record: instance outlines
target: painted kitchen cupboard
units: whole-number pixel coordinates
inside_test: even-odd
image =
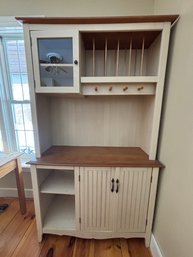
[[[164,166],[156,158],[157,147],[167,58],[171,25],[176,21],[178,15],[168,15],[164,16],[153,16],[90,18],[17,18],[23,22],[24,27],[29,78],[32,106],[32,114],[35,134],[36,160],[31,161],[31,169],[39,242],[44,233],[78,236],[84,238],[143,237],[148,247],[150,240],[159,169]]]

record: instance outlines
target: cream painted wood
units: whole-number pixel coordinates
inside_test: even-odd
[[[52,143],[55,145],[90,146],[140,146],[148,152],[149,151],[148,146],[150,144],[148,136],[151,129],[151,124],[148,123],[152,118],[152,112],[146,113],[146,106],[150,96],[127,96],[123,97],[119,96],[101,96],[100,98],[92,96],[85,98],[64,98],[58,97],[52,98],[51,114],[52,134]]]
[[[111,189],[112,186],[111,181],[114,176],[114,170],[110,168],[81,167],[80,170],[80,202],[81,224],[81,231],[89,232],[101,231],[108,232],[113,231],[113,226],[114,206]]]
[[[156,194],[158,180],[159,170],[158,168],[153,168],[152,175],[152,179],[150,191],[149,204],[147,216],[147,225],[146,230],[145,243],[147,247],[149,247],[151,238],[151,234],[153,221],[154,210],[155,206]]]
[[[34,31],[48,31],[55,32],[57,26],[58,31],[59,30],[72,30],[76,27],[80,32],[90,32],[111,31],[117,32],[122,31],[160,31],[162,30],[164,26],[164,22],[151,22],[147,23],[127,23],[99,24],[75,24],[77,25],[71,24],[56,24],[58,25],[52,24],[24,24],[24,26],[28,25],[29,26],[29,30]]]
[[[146,31],[157,30],[163,33],[167,34],[170,30],[165,28],[165,23],[160,23],[104,24],[77,24],[76,26],[68,25],[24,25],[26,32],[27,43],[28,47],[27,51],[30,63],[32,61],[30,45],[30,36],[32,36],[32,54],[34,62],[34,75],[37,83],[39,73],[36,38],[41,37],[58,37],[71,35],[74,39],[73,43],[75,55],[79,61],[79,55],[81,58],[80,62],[81,80],[82,88],[81,93],[88,95],[139,95],[139,102],[142,95],[155,95],[153,127],[147,122],[152,121],[152,111],[150,114],[140,113],[144,106],[141,102],[139,108],[133,107],[133,115],[129,112],[129,116],[121,121],[115,117],[106,119],[105,124],[100,117],[93,122],[91,117],[89,124],[86,120],[83,125],[79,121],[80,127],[74,125],[76,119],[81,120],[74,113],[72,118],[64,117],[65,113],[63,104],[54,108],[58,114],[63,113],[62,122],[57,118],[58,115],[53,112],[53,97],[38,96],[39,94],[34,95],[34,90],[32,94],[38,103],[34,102],[35,107],[34,114],[33,123],[35,127],[35,136],[37,128],[38,134],[36,147],[38,158],[48,148],[53,144],[81,145],[120,146],[140,146],[149,154],[151,159],[154,159],[156,149],[159,124],[161,97],[159,96],[163,86],[163,80],[160,85],[160,77],[164,77],[165,69],[159,68],[165,64],[166,57],[161,57],[167,52],[165,47],[168,43],[167,36],[158,37],[149,49],[143,51],[139,49],[138,50],[130,49],[131,44],[128,41],[128,50],[123,50],[119,49],[118,60],[119,60],[117,77],[111,75],[115,75],[116,68],[117,50],[108,50],[108,45],[103,51],[99,50],[91,51],[84,49],[84,45],[81,37],[82,33],[108,31],[112,32],[123,31]],[[46,92],[52,93],[62,89],[56,87],[52,88],[45,87]],[[99,127],[102,123],[104,133],[98,133],[90,127]],[[91,116],[92,112],[98,108],[97,104],[95,107],[87,110],[85,117]],[[114,136],[110,128],[119,127],[118,131],[123,131],[122,135],[117,131]],[[93,53],[95,66],[95,77],[86,77],[93,74]],[[75,76],[77,82],[75,84],[79,85],[79,69],[76,65],[78,71]],[[33,75],[33,66],[30,64],[29,73]],[[127,122],[126,127],[122,122],[126,120]],[[108,113],[104,109],[104,117]],[[104,69],[106,74],[109,77],[104,77]],[[76,109],[77,103],[71,108]],[[126,116],[128,112],[127,110],[124,115],[121,111],[122,115]],[[129,68],[129,76],[122,76],[127,74]],[[33,87],[34,81],[29,82]],[[97,121],[100,123],[95,126]],[[28,34],[31,29],[31,35]],[[84,121],[84,115],[81,116]],[[108,125],[108,119],[111,119]],[[167,23],[168,28],[171,26]],[[139,73],[142,69],[142,74]],[[140,118],[144,121],[139,121]]]
[[[79,65],[74,63],[75,59],[79,64],[79,40],[78,33],[77,29],[57,30],[53,31],[32,31],[31,33],[32,47],[32,52],[34,67],[34,71],[35,87],[36,85],[35,91],[39,93],[79,93],[80,89],[79,88]],[[62,67],[72,67],[73,69],[73,85],[71,86],[64,86],[66,85],[56,86],[52,85],[48,86],[42,86],[41,83],[40,66],[38,52],[39,54],[39,50],[37,44],[38,39],[58,39],[65,38],[71,38],[72,40],[72,47],[73,63],[68,65],[62,64]],[[56,65],[52,65],[57,67],[58,65],[57,63]],[[45,64],[42,65],[45,66]]]
[[[104,84],[102,85],[98,83],[96,84],[94,83],[82,84],[81,89],[82,87],[82,94],[87,95],[124,95],[155,95],[156,88],[156,84],[154,83],[139,83],[135,84],[131,83],[123,83],[119,82],[121,83],[114,83]]]
[[[29,87],[30,95],[31,107],[32,111],[31,113],[32,117],[33,129],[34,135],[34,139],[35,147],[36,157],[40,157],[43,150],[40,145],[41,141],[40,143],[39,134],[40,132],[38,128],[37,116],[36,99],[35,93],[34,74],[32,58],[31,46],[30,31],[30,26],[27,24],[26,23],[23,27],[24,31],[24,35],[25,41],[24,39],[25,46],[26,60],[28,76]]]
[[[103,236],[101,232],[105,232],[108,238],[108,233],[110,238],[122,235],[128,233],[144,233],[144,238],[146,233],[146,224],[148,208],[150,188],[150,184],[152,172],[152,168],[115,168],[117,169],[107,168],[81,167],[80,170],[80,198],[81,220],[81,232],[89,237],[94,237],[98,235]],[[112,185],[112,179],[114,179],[114,185],[113,192],[111,191]],[[114,233],[110,235],[110,232]]]
[[[74,182],[74,172],[70,172],[60,171],[55,170],[51,172],[50,173],[49,175],[41,185],[40,190],[41,193],[62,194],[75,195]]]
[[[154,110],[153,121],[152,126],[153,126],[152,130],[151,141],[149,156],[150,160],[154,160],[156,158],[156,154],[158,138],[160,122],[162,103],[164,86],[165,76],[166,65],[167,59],[169,42],[170,30],[171,24],[167,22],[168,23],[164,23],[164,25],[162,33],[161,44],[160,53],[159,64],[158,77],[158,81],[156,89],[155,105]]]
[[[170,29],[170,23],[158,23],[103,24],[49,25],[30,25],[24,24],[25,32],[29,79],[32,101],[32,115],[35,132],[36,156],[40,157],[43,152],[52,145],[87,146],[103,146],[140,147],[149,155],[150,159],[155,160],[160,122],[162,99]],[[42,165],[32,168],[32,177],[39,242],[42,238],[42,233],[63,234],[88,238],[143,237],[147,246],[149,246],[155,202],[158,174],[159,168],[120,168],[70,167],[74,179],[67,182],[68,186],[74,184],[73,192],[58,191],[62,181],[51,184],[51,189],[43,189],[44,192],[40,193],[40,189],[44,188],[42,183],[57,170],[57,174],[62,172],[66,173],[69,167]],[[36,39],[43,36],[58,37],[73,36],[74,58],[79,61],[79,65],[73,66],[75,74],[74,88],[69,89],[52,87],[42,88],[38,85],[39,77],[39,68]],[[118,32],[130,31],[134,33],[138,31],[160,31],[160,34],[148,49],[132,49],[132,42],[128,42],[128,50],[123,50],[118,46],[113,50],[109,50],[107,41],[103,50],[97,50],[94,41],[92,50],[86,50],[82,37],[84,33],[96,32]],[[115,190],[117,178],[119,181],[119,192],[110,192],[112,176],[115,180]],[[81,93],[79,97],[69,93]],[[50,209],[52,201],[55,208]],[[32,49],[30,40],[32,35]],[[66,208],[65,201],[70,208]]]
[[[161,34],[160,34],[151,45],[147,51],[147,53],[146,57],[148,65],[146,67],[147,69],[147,73],[149,76],[153,76],[154,74],[158,75],[158,69],[160,54],[161,38]]]
[[[66,233],[63,231],[68,230],[75,230],[75,200],[74,196],[70,195],[57,195],[53,197],[51,202],[49,202],[49,205],[47,209],[46,214],[43,221],[43,233],[57,233],[54,231],[61,231],[60,235]]]
[[[118,193],[115,193],[116,201],[116,208],[117,212],[116,223],[116,232],[123,232],[127,231],[132,232],[145,232],[146,228],[146,216],[147,212],[149,195],[151,174],[153,169],[143,168],[116,168],[116,174],[115,178],[119,180]]]
[[[34,196],[35,208],[37,223],[38,237],[38,241],[42,241],[42,233],[49,233],[63,235],[65,234],[70,235],[75,235],[75,231],[79,229],[80,224],[79,223],[79,180],[78,181],[79,173],[79,168],[60,166],[51,166],[37,165],[39,166],[32,165],[31,170],[32,180]]]
[[[37,171],[35,165],[33,165],[32,167],[31,165],[31,170],[32,186],[33,190],[34,204],[36,217],[36,221],[37,231],[38,241],[41,242],[42,240],[42,216],[40,206],[40,195],[38,182],[37,175]]]
[[[150,83],[154,84],[158,81],[158,77],[156,76],[126,76],[116,77],[110,76],[106,77],[102,76],[98,77],[92,77],[88,76],[90,77],[81,77],[81,83],[95,83],[93,84],[102,83],[135,83],[139,83],[150,84]]]
[[[79,178],[80,171],[79,173],[80,168],[78,167],[74,167],[74,179],[75,195],[75,222],[76,232],[77,234],[79,230],[80,232],[80,176]]]
[[[50,111],[50,98],[47,96],[40,94],[36,94],[36,107],[38,111],[37,112],[37,120],[39,136],[39,141],[40,141],[39,145],[40,149],[40,153],[42,153],[48,149],[52,144],[51,129],[50,122],[51,124]]]
[[[143,114],[141,118],[141,121],[142,125],[140,128],[141,141],[140,142],[140,146],[148,155],[150,152],[150,146],[151,142],[150,140],[152,133],[152,125],[153,117],[155,102],[155,97],[153,96],[143,97]]]

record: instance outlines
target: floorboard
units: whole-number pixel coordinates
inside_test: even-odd
[[[36,224],[35,220],[33,200],[27,200],[27,209],[28,211],[26,215],[21,215],[19,208],[19,203],[17,199],[9,198],[0,198],[0,203],[8,203],[9,206],[4,213],[0,213],[0,257],[151,257],[149,250],[145,247],[143,239],[109,239],[105,240],[83,239],[65,236],[49,235],[44,235],[42,242],[38,244],[37,237]]]

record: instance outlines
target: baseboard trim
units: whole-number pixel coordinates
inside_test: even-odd
[[[16,188],[0,188],[0,197],[18,197],[18,193]],[[32,189],[25,189],[25,194],[26,198],[33,198],[33,193]]]
[[[153,234],[152,233],[150,245],[150,250],[153,257],[164,257],[162,254],[158,245]]]

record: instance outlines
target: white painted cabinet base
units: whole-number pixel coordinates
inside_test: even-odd
[[[38,236],[40,242],[44,233],[62,235],[75,236],[85,238],[105,239],[110,238],[144,238],[147,248],[150,244],[150,240],[155,200],[158,174],[159,168],[153,168],[103,167],[65,167],[32,165],[31,170],[33,187]],[[64,183],[63,191],[61,184],[61,179],[68,181],[68,184]],[[53,175],[53,183],[50,187],[50,179]],[[56,191],[57,183],[60,190]]]

